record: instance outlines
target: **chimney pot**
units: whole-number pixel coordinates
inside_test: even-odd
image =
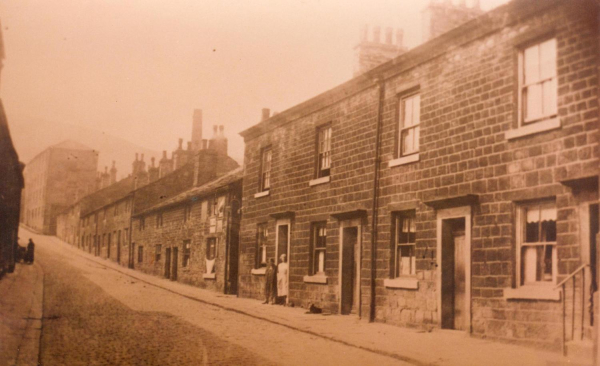
[[[387,27],[385,31],[385,43],[388,44],[392,44],[393,30],[393,28],[391,27]]]
[[[182,149],[183,139],[184,138],[179,138],[178,142],[179,146],[179,147],[177,148]]]
[[[403,29],[397,29],[396,34],[396,43],[398,47],[403,47]]]
[[[376,43],[380,43],[380,37],[381,29],[379,26],[375,26],[373,29],[373,42]]]
[[[189,141],[187,143],[187,150],[190,151],[192,150],[192,143],[193,142]]]
[[[153,157],[151,157],[151,166],[154,167],[155,163],[155,158]]]
[[[139,154],[137,153],[135,153],[135,161],[138,161],[138,158]]]
[[[144,154],[141,154],[141,161],[145,160],[144,159]]]
[[[218,132],[218,127],[217,125],[213,125],[213,137],[216,137]]]
[[[361,42],[367,42],[368,40],[368,25],[364,25],[361,30],[360,37]]]
[[[223,137],[224,135],[224,125],[220,125],[219,128],[219,136]]]
[[[268,108],[263,108],[262,111],[262,116],[261,121],[264,121],[270,118],[270,109]]]
[[[167,151],[165,150],[163,150],[163,159],[167,159]]]

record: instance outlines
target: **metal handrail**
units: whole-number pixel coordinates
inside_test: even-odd
[[[558,284],[553,288],[555,289],[560,287],[564,284],[570,279],[576,275],[579,272],[586,267],[588,267],[591,265],[587,264],[583,264],[570,274]]]
[[[558,284],[554,288],[554,289],[562,287],[561,293],[562,305],[563,309],[562,313],[563,317],[563,322],[562,326],[563,330],[562,345],[563,356],[567,356],[566,341],[566,298],[565,300],[566,291],[565,287],[568,280],[572,279],[573,283],[573,290],[572,325],[571,335],[572,339],[574,335],[575,319],[575,277],[579,272],[583,273],[582,277],[581,304],[582,308],[581,331],[581,335],[583,338],[584,316],[584,312],[585,282],[585,268],[591,266],[588,264],[582,264],[574,271],[570,274]]]

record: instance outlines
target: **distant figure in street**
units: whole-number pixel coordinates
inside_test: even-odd
[[[280,255],[280,262],[277,269],[277,293],[280,298],[281,303],[285,306],[288,294],[288,271],[289,269],[285,254]]]
[[[275,263],[272,257],[267,265],[265,273],[265,302],[262,304],[267,304],[269,303],[274,304],[276,299],[277,283],[277,276]]]
[[[35,247],[34,243],[30,237],[27,247],[27,250],[25,258],[25,262],[31,264],[34,262],[34,247]]]

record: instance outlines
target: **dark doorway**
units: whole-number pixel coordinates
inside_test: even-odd
[[[175,281],[177,280],[178,264],[178,247],[173,247],[172,250],[172,263],[171,280]]]
[[[341,284],[341,314],[345,315],[357,312],[356,311],[356,306],[357,296],[355,296],[357,274],[355,256],[356,248],[358,241],[358,227],[348,227],[343,229],[342,245]]]
[[[229,254],[228,262],[228,266],[226,283],[227,287],[225,292],[228,294],[237,294],[238,282],[238,273],[239,251],[239,222],[231,225],[236,227],[230,230],[229,234],[230,238],[229,241],[228,256]]]
[[[129,268],[134,269],[134,263],[135,247],[135,243],[131,243],[129,253]]]
[[[171,266],[171,248],[166,248],[165,255],[165,270],[164,274],[165,278],[170,278]]]
[[[443,220],[442,225],[442,251],[441,255],[442,263],[441,275],[442,279],[442,328],[449,329],[463,330],[466,329],[466,304],[465,300],[466,296],[466,254],[467,246],[465,242],[465,218],[457,218]]]
[[[281,255],[285,254],[289,264],[288,249],[288,240],[289,228],[289,224],[282,224],[278,226],[278,230],[277,237],[278,241],[277,246],[277,256],[278,254],[277,262],[281,256]]]
[[[117,241],[117,263],[119,263],[120,265],[121,257],[121,231],[118,232]]]

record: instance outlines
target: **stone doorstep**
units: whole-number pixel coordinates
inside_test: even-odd
[[[94,256],[70,246],[57,238],[52,238],[72,252],[104,266],[112,268],[135,279],[207,304],[233,311],[319,337],[386,356],[416,364],[474,364],[503,365],[510,359],[514,365],[520,363],[546,365],[548,360],[555,360],[559,355],[555,353],[470,337],[464,332],[437,330],[427,334],[415,329],[402,328],[381,323],[371,323],[352,317],[344,317],[333,315],[324,317],[322,322],[309,322],[305,320],[320,316],[313,314],[305,314],[306,309],[266,305],[255,299],[239,298],[232,299],[209,291],[170,281],[121,266],[105,259]],[[478,348],[481,352],[471,352]],[[516,355],[513,359],[506,355]],[[431,352],[435,348],[439,353]]]

